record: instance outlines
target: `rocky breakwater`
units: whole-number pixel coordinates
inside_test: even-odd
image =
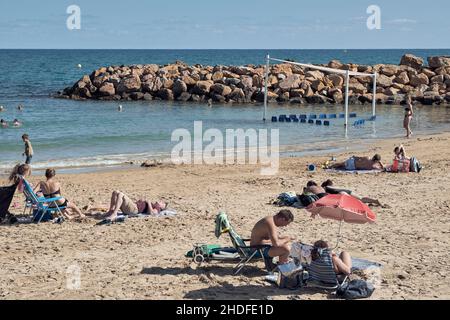
[[[57,97],[75,99],[122,100],[169,100],[203,102],[211,101],[222,103],[249,103],[262,102],[264,98],[264,66],[247,65],[243,66],[210,66],[196,65],[190,66],[178,61],[172,64],[161,66],[153,64],[145,65],[119,66],[102,67],[88,75],[84,76],[71,87],[66,88],[63,92],[58,92]],[[347,64],[334,60],[323,66],[367,73],[377,72],[377,92],[375,97],[378,103],[391,104],[403,104],[409,95],[415,103],[429,105],[450,103],[450,57],[429,57],[426,67],[422,58],[407,54],[402,57],[399,65],[378,64],[374,66]],[[270,102],[301,104],[343,103],[345,88],[344,75],[313,70],[290,64],[271,64],[268,80],[268,97]],[[372,103],[372,77],[354,77],[350,78],[349,88],[350,104]]]

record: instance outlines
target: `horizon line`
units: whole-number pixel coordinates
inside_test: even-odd
[[[450,48],[0,48],[0,50],[193,50],[191,51],[200,50],[341,50],[345,51],[352,50],[450,50]]]

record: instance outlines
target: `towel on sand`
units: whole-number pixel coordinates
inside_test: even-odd
[[[359,174],[367,174],[380,173],[384,171],[382,170],[347,170],[329,169],[325,169],[326,172],[335,173],[342,173]]]
[[[128,218],[142,218],[153,217],[157,218],[162,217],[169,217],[176,216],[177,212],[173,210],[169,209],[161,211],[157,214],[140,214],[142,213],[136,214],[132,214],[128,215],[120,214],[114,219],[112,220],[108,218],[103,220],[96,224],[99,225],[108,225],[114,223],[119,223],[123,222]]]

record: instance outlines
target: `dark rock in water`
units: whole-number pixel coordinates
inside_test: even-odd
[[[324,104],[330,102],[328,98],[322,95],[318,94],[314,94],[313,96],[309,97],[306,98],[307,102],[309,103],[320,104]]]
[[[226,101],[225,97],[219,94],[214,94],[212,95],[212,99],[215,103],[216,102],[222,103]]]
[[[192,94],[190,100],[194,102],[201,102],[203,99],[203,97],[199,95],[196,94]]]
[[[177,101],[181,101],[185,102],[189,100],[191,98],[191,94],[187,92],[182,92],[176,99]]]
[[[306,100],[300,97],[294,97],[296,98],[292,98],[288,101],[292,104],[306,104]]]
[[[153,100],[153,96],[149,93],[145,93],[143,97],[144,100],[149,101]]]
[[[161,99],[166,100],[174,100],[174,96],[172,90],[168,89],[162,89],[158,91],[158,95]]]
[[[142,100],[144,97],[144,93],[140,92],[134,92],[130,93],[130,96],[132,100]]]

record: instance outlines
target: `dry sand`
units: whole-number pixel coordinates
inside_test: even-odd
[[[63,187],[63,193],[81,207],[97,202],[108,203],[112,190],[119,189],[135,197],[146,196],[153,200],[159,198],[169,201],[179,214],[176,218],[129,219],[124,223],[107,226],[95,226],[95,219],[83,223],[67,222],[60,225],[49,223],[9,226],[0,226],[0,299],[268,299],[328,299],[328,294],[321,290],[281,290],[263,280],[262,263],[250,265],[240,276],[232,276],[233,264],[211,263],[199,268],[183,256],[196,242],[230,244],[228,237],[214,238],[214,218],[220,210],[226,211],[239,234],[248,236],[253,225],[262,217],[275,213],[279,208],[270,203],[280,192],[294,190],[299,192],[308,180],[313,179],[319,182],[331,177],[337,185],[351,189],[362,195],[376,198],[392,207],[373,209],[377,215],[377,223],[372,225],[344,225],[341,247],[353,255],[382,263],[381,282],[370,299],[450,299],[449,265],[450,261],[450,133],[412,139],[404,143],[409,155],[416,155],[426,168],[419,174],[329,174],[321,170],[311,173],[306,171],[306,163],[321,163],[329,157],[282,159],[280,171],[277,176],[261,176],[258,169],[252,166],[172,166],[57,176]],[[321,219],[312,220],[305,210],[293,209],[296,221],[281,232],[309,243],[321,239],[334,242],[339,223]],[[370,155],[377,151],[386,159],[391,159],[393,146],[401,141],[378,142],[364,153]],[[71,265],[81,269],[81,288],[76,290],[67,289],[67,272]],[[14,201],[22,203],[24,195],[18,194]],[[30,180],[36,184],[40,177],[32,176]],[[348,153],[339,155],[339,159],[344,159]],[[17,208],[14,213],[20,213],[23,209]]]

